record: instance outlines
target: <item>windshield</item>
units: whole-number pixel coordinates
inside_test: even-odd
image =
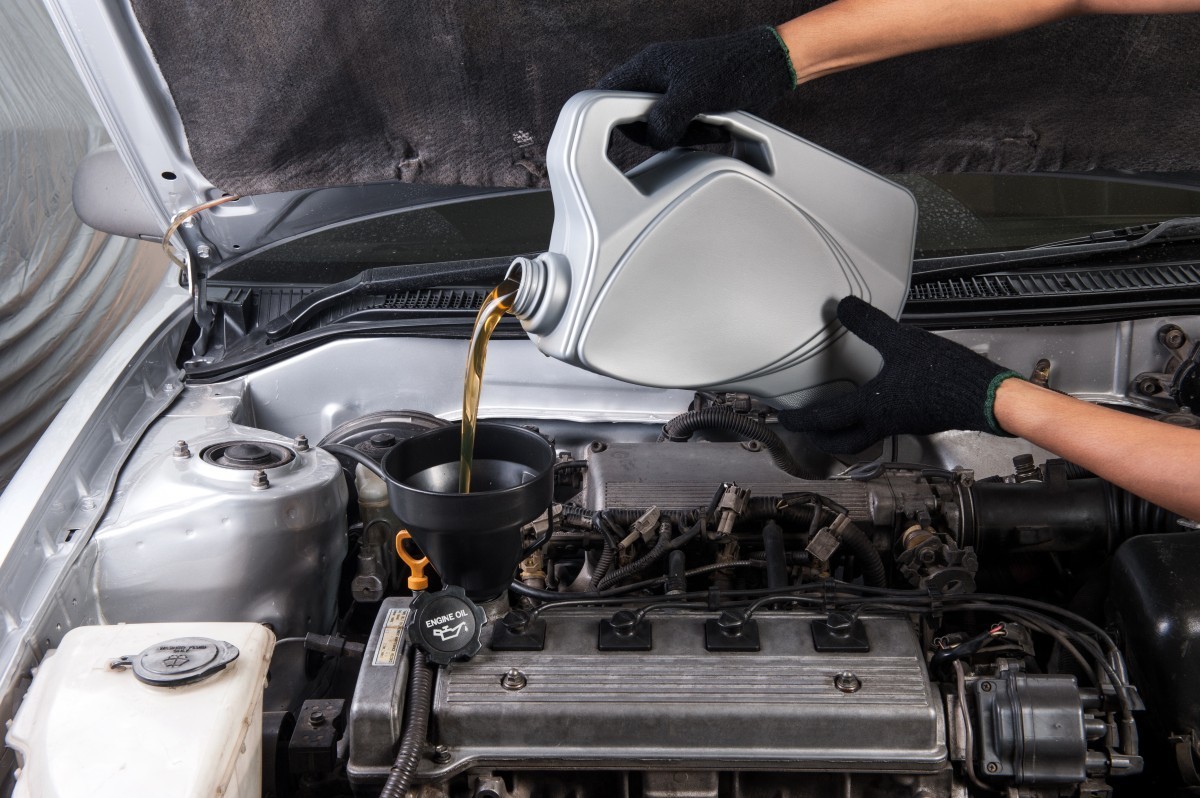
[[[915,254],[916,259],[1025,248],[1093,232],[1155,222],[1182,216],[1200,216],[1200,188],[1143,179],[1063,175],[954,174],[950,175],[895,175],[890,177],[913,192],[920,208]],[[490,195],[376,215],[326,228],[258,251],[222,270],[221,281],[276,281],[319,284],[347,279],[370,267],[501,257],[546,250],[554,214],[549,191],[539,190]]]
[[[1026,174],[1022,175],[953,174],[924,176],[901,175],[890,178],[910,189],[918,201],[919,215],[915,257],[924,258],[1026,248],[1102,230],[1116,229],[1186,216],[1200,216],[1200,189],[1144,180],[1088,176]]]

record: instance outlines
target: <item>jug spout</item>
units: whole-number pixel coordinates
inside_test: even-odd
[[[528,333],[532,335],[546,334],[556,327],[566,306],[571,285],[571,269],[566,257],[556,253],[546,252],[534,258],[518,257],[512,262],[505,278],[515,280],[519,286],[511,313],[519,319]]]

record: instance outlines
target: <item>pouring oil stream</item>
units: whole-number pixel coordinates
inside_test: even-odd
[[[464,382],[459,479],[458,492],[470,493],[474,448],[479,402],[488,342],[501,317],[513,307],[519,285],[515,278],[507,277],[487,295],[476,317],[469,344]]]

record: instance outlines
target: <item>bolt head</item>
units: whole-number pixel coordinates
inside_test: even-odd
[[[515,668],[511,668],[501,677],[501,685],[505,690],[515,691],[523,689],[527,684],[527,678],[522,672]]]
[[[1162,343],[1168,347],[1173,349],[1178,348],[1183,345],[1186,337],[1182,329],[1175,325],[1167,325],[1159,331],[1159,338]]]
[[[321,710],[316,710],[311,712],[309,718],[312,725],[317,726],[324,724],[326,719],[324,714]]]
[[[1157,381],[1152,379],[1142,379],[1137,382],[1137,388],[1139,392],[1145,395],[1154,395],[1159,393],[1159,385]]]
[[[857,692],[862,686],[862,681],[852,672],[848,671],[844,671],[835,675],[833,681],[834,687],[840,691],[847,694]]]
[[[173,456],[178,459],[187,459],[191,457],[191,452],[186,440],[180,440],[175,443],[173,451]]]
[[[297,451],[304,452],[309,451],[310,446],[308,438],[304,435],[299,435],[294,440],[294,444]]]
[[[986,692],[991,692],[993,688],[993,684],[989,681],[983,681],[980,685],[981,691]]]
[[[266,474],[264,470],[259,470],[254,473],[251,482],[251,488],[255,490],[264,490],[268,488],[270,484]]]
[[[991,774],[998,772],[999,768],[998,763],[994,762],[988,762],[985,767],[986,771]]]

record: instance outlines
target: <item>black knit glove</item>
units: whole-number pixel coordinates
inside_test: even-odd
[[[796,85],[796,77],[788,51],[773,26],[763,26],[726,35],[698,40],[657,43],[644,49],[629,61],[606,75],[598,85],[598,89],[658,92],[665,96],[652,108],[647,121],[647,143],[658,150],[667,149],[680,141],[688,125],[698,114],[742,110],[761,113]]]
[[[880,374],[851,394],[820,402],[805,409],[781,411],[779,417],[786,428],[805,432],[819,448],[832,453],[856,453],[885,437],[898,434],[928,434],[952,429],[975,430],[1004,435],[992,412],[997,388],[1003,380],[1020,375],[995,364],[963,346],[910,325],[901,324],[857,297],[847,297],[838,304],[837,315],[843,326],[880,351],[885,361]]]

